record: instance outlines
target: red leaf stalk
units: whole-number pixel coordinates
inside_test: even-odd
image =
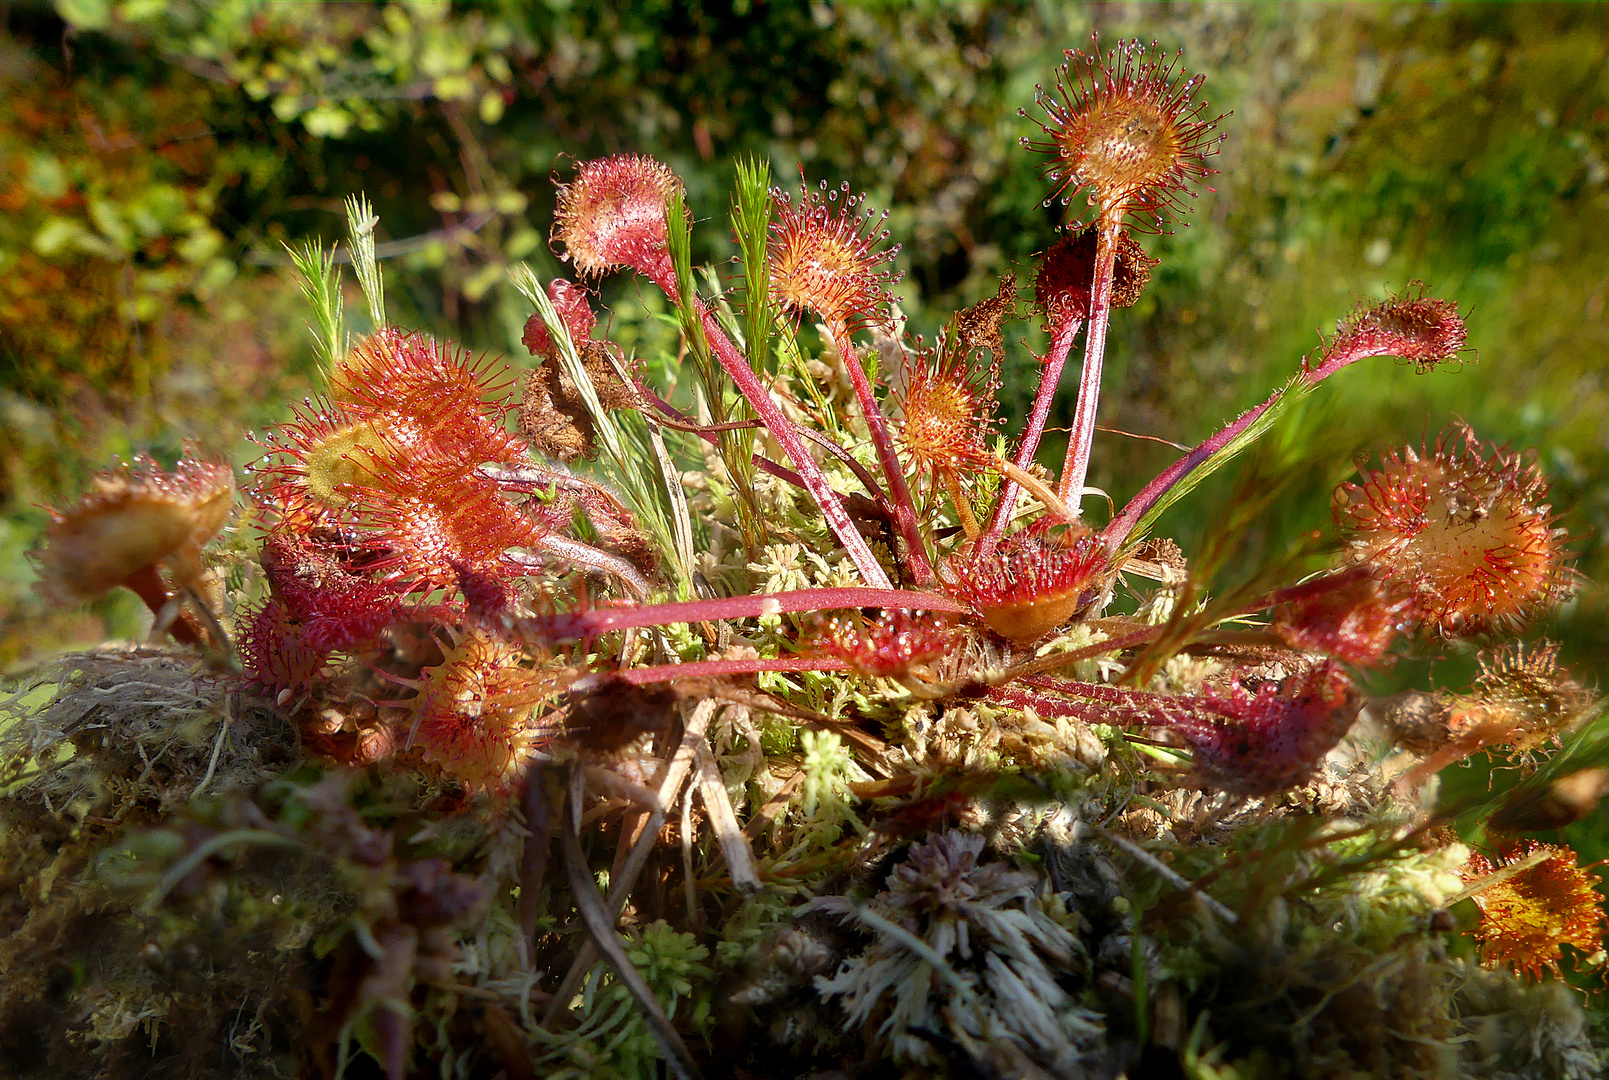
[[[915,507],[888,425],[863,366],[858,357],[846,323],[838,319],[829,325],[829,332],[848,370],[868,426],[881,469],[887,484],[887,493],[896,527],[900,532],[910,563],[911,578],[919,585],[928,585],[936,578],[918,529]]]
[[[1089,323],[1085,341],[1085,351],[1073,426],[1057,492],[1077,513],[1087,473],[1099,401],[1099,392],[1110,313],[1118,231],[1121,212],[1121,205],[1110,214],[1104,212],[1098,226],[1096,262],[1091,290]]]
[[[821,509],[828,524],[867,583],[875,589],[892,590],[892,583],[845,509],[840,497],[830,486],[822,469],[810,455],[792,422],[783,413],[746,360],[727,337],[708,308],[695,297],[696,305],[708,340],[718,360],[795,466],[805,487]],[[676,295],[674,280],[657,282],[673,300]]]
[[[1027,426],[1012,461],[1018,468],[1027,469],[1032,463],[1047,422],[1052,402],[1073,343],[1084,321],[1082,314],[1067,317],[1058,323],[1042,366],[1040,379]],[[979,543],[979,551],[987,553],[999,541],[1012,514],[1021,488],[1016,482],[1007,479],[988,525]]]
[[[849,669],[850,664],[845,660],[834,657],[812,657],[795,656],[773,659],[742,659],[705,661],[644,667],[610,674],[634,685],[642,685],[696,678],[707,678],[773,672],[829,671]]]

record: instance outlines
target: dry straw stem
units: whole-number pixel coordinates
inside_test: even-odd
[[[569,827],[560,831],[572,895],[591,941],[604,955],[615,975],[628,990],[647,1021],[650,1031],[664,1053],[666,1062],[680,1080],[700,1080],[702,1073],[652,990],[625,953],[604,899],[599,893],[579,842],[581,804],[583,800],[583,773],[579,763],[572,763],[569,787]]]
[[[639,799],[640,811],[628,812],[621,829],[621,842],[617,849],[615,866],[611,870],[610,889],[604,903],[611,926],[617,921],[656,842],[667,811],[673,806],[697,760],[700,747],[704,746],[710,723],[722,703],[714,699],[704,699],[687,714],[682,737],[670,758],[663,762],[645,799]],[[596,962],[598,953],[583,945],[554,996],[545,1020],[550,1024],[574,997],[587,973]],[[602,776],[601,770],[590,775]]]
[[[762,888],[752,848],[739,826],[719,767],[706,742],[701,740],[697,748],[699,773],[698,782],[700,796],[708,813],[712,831],[729,864],[732,881],[740,893],[756,893]]]

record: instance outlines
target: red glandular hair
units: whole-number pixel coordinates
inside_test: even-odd
[[[901,678],[923,669],[957,650],[966,640],[951,615],[895,609],[886,611],[876,618],[867,619],[856,616],[833,616],[816,630],[806,646],[816,654],[843,659],[858,674],[875,677]]]
[[[629,267],[663,285],[669,280],[671,269],[667,246],[666,214],[668,201],[683,185],[671,168],[648,156],[623,154],[582,163],[574,180],[558,187],[552,240],[564,245],[563,255],[583,278],[595,279],[618,267]]]
[[[338,509],[350,503],[353,491],[406,474],[412,461],[425,460],[455,464],[466,472],[485,461],[519,461],[525,454],[524,442],[506,431],[507,397],[513,381],[504,377],[508,369],[477,361],[455,347],[441,345],[426,337],[386,328],[356,344],[332,374],[330,401],[304,404],[293,423],[284,425],[264,441],[270,457],[255,470],[265,478],[262,487],[278,511]]]
[[[1413,363],[1421,375],[1442,363],[1454,360],[1467,349],[1467,329],[1455,303],[1426,296],[1426,286],[1416,282],[1381,303],[1359,304],[1347,317],[1338,322],[1335,334],[1322,345],[1317,355],[1304,361],[1304,369],[1311,372],[1327,364],[1377,356],[1395,356]]]
[[[774,296],[785,311],[797,317],[811,311],[830,326],[850,327],[882,321],[881,309],[889,301],[888,286],[901,276],[885,267],[898,253],[898,245],[878,252],[877,245],[887,240],[888,231],[880,229],[887,214],[873,223],[870,213],[856,216],[864,195],[850,196],[847,185],[829,191],[824,184],[817,190],[802,185],[797,204],[789,193],[773,190],[774,210],[768,246],[768,263]]]
[[[331,394],[339,401],[374,410],[421,418],[434,418],[439,427],[455,427],[453,437],[501,454],[518,451],[521,442],[498,423],[508,411],[506,399],[514,381],[508,365],[477,358],[455,344],[440,343],[427,336],[386,327],[356,343],[330,375]]]
[[[1475,883],[1531,856],[1541,856],[1537,863],[1478,889],[1473,898],[1482,914],[1474,933],[1481,943],[1481,958],[1489,965],[1502,965],[1532,979],[1540,979],[1545,968],[1558,976],[1563,945],[1569,945],[1591,955],[1602,948],[1606,929],[1602,898],[1596,890],[1597,874],[1578,865],[1574,850],[1526,839],[1492,859],[1475,852],[1461,872],[1466,882]]]
[[[475,360],[461,350],[388,327],[357,344],[332,374],[332,399],[319,406],[308,404],[266,441],[268,459],[256,469],[263,478],[257,498],[283,521],[308,531],[324,528],[351,535],[382,565],[416,576],[422,584],[453,587],[464,568],[481,573],[497,571],[503,551],[529,542],[542,530],[503,497],[496,483],[475,471],[483,463],[520,462],[526,455],[525,443],[506,429],[508,370]]]
[[[978,534],[961,478],[968,466],[989,466],[999,463],[987,444],[994,427],[995,394],[1000,384],[1000,371],[1005,352],[1001,324],[1015,312],[1017,301],[1015,274],[1001,277],[996,294],[954,314],[931,351],[923,348],[919,337],[917,349],[904,353],[908,374],[899,397],[902,414],[899,439],[921,475],[946,486],[969,535]]]
[[[919,356],[909,372],[906,387],[900,397],[903,420],[900,430],[901,443],[919,470],[930,475],[954,470],[966,464],[992,461],[986,442],[993,426],[992,413],[999,377],[999,359],[986,363],[973,361],[974,352],[946,336],[931,353]]]
[[[954,595],[969,605],[991,630],[1014,643],[1027,644],[1038,640],[1098,602],[1111,584],[1111,563],[1104,545],[1094,534],[1071,527],[1057,531],[1052,523],[1043,523],[1011,535],[988,553],[970,552],[955,556],[947,563]]]
[[[1410,447],[1386,457],[1381,468],[1365,476],[1362,483],[1339,486],[1334,495],[1334,512],[1348,539],[1351,562],[1369,566],[1386,584],[1411,596],[1427,628],[1448,636],[1470,636],[1488,632],[1515,632],[1542,610],[1568,595],[1571,586],[1564,564],[1564,530],[1554,528],[1549,506],[1540,503],[1548,488],[1538,469],[1500,448],[1482,445],[1467,426],[1456,427],[1439,437],[1433,449],[1422,454]]]
[[[444,643],[443,663],[422,669],[418,680],[399,680],[416,689],[417,695],[402,705],[412,714],[407,745],[423,759],[476,791],[506,792],[515,779],[530,752],[555,733],[536,716],[539,706],[562,689],[557,672],[532,667],[525,653],[480,631],[451,631],[452,641]]]
[[[1325,577],[1293,591],[1301,593],[1275,609],[1270,627],[1290,648],[1323,653],[1362,667],[1372,666],[1386,659],[1391,645],[1399,633],[1413,624],[1416,606],[1412,597],[1389,589],[1364,566]]]
[[[1036,121],[1047,137],[1044,141],[1021,140],[1024,146],[1046,156],[1045,174],[1055,185],[1049,201],[1060,195],[1064,203],[1077,193],[1087,191],[1103,216],[1116,213],[1134,216],[1141,224],[1160,229],[1165,214],[1182,212],[1185,198],[1194,196],[1187,184],[1211,174],[1204,161],[1222,139],[1211,135],[1220,118],[1204,119],[1206,103],[1193,100],[1204,76],[1185,78],[1176,68],[1180,57],[1148,52],[1139,41],[1120,42],[1103,56],[1095,39],[1091,52],[1066,50],[1067,61],[1058,70],[1054,93],[1036,92],[1036,102],[1047,114],[1046,121]]]
[[[439,343],[425,336],[386,328],[356,344],[331,376],[332,396],[370,415],[390,416],[416,427],[418,444],[407,449],[439,458],[482,461],[514,461],[523,459],[525,443],[508,431],[504,421],[511,408],[507,400],[515,383],[508,365],[475,358],[457,346]],[[398,423],[398,438],[411,426]]]

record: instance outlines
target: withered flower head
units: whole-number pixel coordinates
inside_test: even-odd
[[[948,329],[959,346],[969,351],[988,350],[997,369],[1004,357],[1004,342],[1000,326],[1013,312],[1016,306],[1016,275],[1009,272],[1000,278],[995,295],[956,312],[953,316]]]
[[[1088,318],[1097,247],[1097,230],[1091,225],[1059,240],[1041,258],[1035,281],[1035,299],[1052,329],[1071,320]],[[1137,303],[1160,260],[1149,257],[1139,243],[1126,233],[1120,233],[1116,246],[1111,303],[1112,308],[1131,308]]]
[[[67,510],[51,510],[52,522],[45,535],[45,546],[37,557],[42,587],[47,594],[69,602],[89,602],[136,575],[164,564],[182,584],[200,574],[200,550],[224,525],[233,507],[234,484],[231,469],[221,462],[184,458],[171,473],[141,456],[131,464],[100,473],[92,480],[92,490]]]
[[[824,183],[816,190],[802,184],[797,205],[789,193],[773,190],[775,215],[771,223],[768,256],[772,290],[783,309],[796,316],[812,311],[830,326],[848,326],[879,321],[877,309],[889,300],[887,286],[900,278],[898,272],[879,268],[893,259],[900,247],[875,250],[889,235],[881,227],[888,214],[873,222],[870,214],[855,214],[865,195],[851,196],[847,184],[829,190]]]
[[[1345,318],[1338,322],[1335,335],[1323,344],[1316,357],[1303,362],[1308,372],[1325,364],[1376,356],[1395,356],[1413,363],[1421,375],[1441,363],[1457,359],[1467,348],[1467,328],[1454,302],[1428,297],[1424,283],[1412,282],[1404,291],[1380,303],[1360,304]]]
[[[556,347],[538,316],[533,316],[526,326],[524,342],[543,361],[528,372],[517,417],[519,431],[535,451],[567,462],[597,456],[596,431],[589,402],[560,359]],[[577,308],[572,306],[578,297],[562,295],[556,287],[549,287],[561,316],[567,321],[580,365],[590,381],[597,403],[606,410],[639,409],[645,404],[633,380],[641,369],[631,361],[621,359],[618,347],[609,342],[592,340],[585,336],[594,321],[583,299]]]
[[[656,280],[669,272],[666,220],[667,204],[682,182],[668,166],[648,156],[625,154],[584,162],[574,180],[558,187],[552,239],[564,245],[564,256],[582,277],[598,277],[623,265]]]
[[[1071,526],[1055,532],[1052,523],[1045,522],[1008,537],[989,554],[970,553],[953,557],[948,564],[956,597],[969,604],[992,631],[1019,645],[1034,642],[1097,603],[1108,589],[1112,576],[1111,563],[1104,545],[1095,534]]]
[[[1203,119],[1207,104],[1193,99],[1205,76],[1185,78],[1177,66],[1183,55],[1150,54],[1138,40],[1122,42],[1103,56],[1094,37],[1090,54],[1068,49],[1066,62],[1058,69],[1055,92],[1036,91],[1036,102],[1047,113],[1047,121],[1036,121],[1048,137],[1045,141],[1021,140],[1024,146],[1049,157],[1043,171],[1057,185],[1045,204],[1060,195],[1064,204],[1075,194],[1086,190],[1103,217],[1133,216],[1160,229],[1164,213],[1183,211],[1183,198],[1194,194],[1186,185],[1211,173],[1203,161],[1223,138],[1210,135],[1221,118]]]
[[[1596,892],[1597,874],[1578,865],[1574,850],[1525,839],[1493,860],[1474,853],[1461,873],[1465,880],[1479,887],[1473,897],[1481,912],[1481,921],[1474,931],[1481,944],[1482,959],[1489,965],[1501,965],[1538,980],[1546,968],[1558,976],[1563,944],[1591,954],[1603,948],[1606,927],[1601,895]],[[1524,862],[1531,865],[1502,877],[1505,868]],[[1479,888],[1480,880],[1496,876],[1495,880]]]
[[[1369,565],[1385,581],[1412,594],[1426,626],[1448,636],[1470,636],[1490,631],[1513,631],[1570,592],[1571,584],[1564,566],[1564,530],[1554,528],[1549,506],[1540,503],[1548,488],[1538,469],[1500,448],[1482,445],[1467,426],[1460,425],[1443,434],[1424,456],[1410,448],[1386,457],[1382,468],[1367,475],[1362,483],[1339,486],[1334,495],[1334,516],[1349,536],[1351,561]]]

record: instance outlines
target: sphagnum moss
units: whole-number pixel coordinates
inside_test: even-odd
[[[263,440],[251,495],[261,563],[251,575],[199,550],[229,506],[211,495],[178,563],[153,550],[139,586],[183,647],[65,657],[6,700],[0,872],[0,1066],[33,1076],[803,1076],[1361,1076],[1590,1077],[1603,1053],[1586,1018],[1601,1002],[1556,980],[1600,963],[1603,914],[1591,874],[1566,847],[1514,841],[1516,823],[1584,817],[1604,786],[1599,710],[1546,644],[1498,651],[1574,586],[1539,470],[1462,429],[1339,490],[1334,562],[1215,599],[1157,518],[1330,376],[1367,357],[1398,355],[1438,379],[1467,341],[1456,307],[1416,289],[1355,310],[1279,390],[1168,467],[1102,527],[1086,517],[1084,484],[1110,309],[1133,303],[1154,262],[1124,223],[1179,215],[1219,136],[1178,66],[1128,42],[1069,59],[1038,144],[1056,193],[1091,193],[1096,222],[1045,239],[1042,263],[954,318],[934,345],[899,338],[878,231],[847,192],[805,187],[796,203],[747,162],[735,203],[743,288],[702,296],[691,275],[684,185],[665,164],[630,154],[582,164],[561,190],[554,242],[585,280],[631,270],[677,307],[703,400],[647,382],[643,365],[604,339],[586,287],[516,275],[536,311],[524,337],[534,359],[517,402],[513,372],[387,323],[367,206],[350,205],[357,275],[379,330],[349,341],[332,258],[299,252],[331,391]],[[117,531],[59,528],[39,557],[58,595],[87,596],[128,578]],[[1423,689],[1418,711],[1370,698],[1370,669],[1477,645],[1491,649],[1471,690]],[[1004,332],[1026,313],[1051,333],[1033,413],[1018,431],[992,414]],[[1524,790],[1443,806],[1422,783],[1443,763],[1505,745],[1538,773]],[[1059,476],[1033,459],[1078,334],[1087,339],[1072,452]],[[217,466],[188,460],[172,474],[232,490]],[[801,316],[822,318],[827,364],[796,331]]]

